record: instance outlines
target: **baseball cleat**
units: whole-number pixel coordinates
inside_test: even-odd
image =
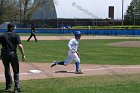
[[[6,87],[5,92],[11,92],[11,88],[12,84],[10,86]]]
[[[14,89],[14,93],[17,93],[22,92],[19,87],[18,89]]]
[[[76,71],[75,70],[75,74],[82,74],[84,73],[80,70]]]
[[[14,93],[19,93],[18,90],[14,90]]]
[[[52,67],[54,67],[56,64],[56,62],[54,61],[51,66]]]
[[[6,91],[4,92],[11,92],[11,89],[9,88],[4,90]]]

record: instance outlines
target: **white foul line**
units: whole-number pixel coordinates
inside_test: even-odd
[[[37,74],[41,74],[39,73],[19,73],[19,75],[28,75]],[[2,77],[6,75],[2,75],[1,73],[0,77]],[[11,75],[13,75],[12,73]]]
[[[93,69],[93,71],[97,70],[101,70],[114,69],[138,69],[139,68],[140,70],[140,67],[109,67],[107,68],[103,68],[91,69],[82,69],[82,71],[92,71]]]

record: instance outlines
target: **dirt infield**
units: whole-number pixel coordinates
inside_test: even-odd
[[[74,74],[75,69],[75,65],[73,64],[69,64],[71,65],[64,67],[66,66],[56,66],[52,68],[49,66],[52,64],[46,63],[30,63],[20,62],[20,80],[27,80],[36,79],[51,78],[55,78],[68,77],[85,76],[102,75],[108,75],[115,74],[113,75],[124,74],[129,74],[140,73],[140,66],[138,65],[122,65],[124,66],[120,65],[103,65],[87,64],[83,64],[81,65],[82,71],[85,73],[83,74]],[[0,62],[0,82],[3,82],[5,80],[4,77],[4,72],[2,64],[2,62]],[[29,72],[31,70],[38,70],[42,72],[35,72],[37,73]]]
[[[20,62],[20,80],[40,79],[47,78],[57,78],[66,77],[83,76],[101,75],[119,74],[129,74],[140,73],[140,65],[103,65],[87,64],[83,64],[82,63],[81,68],[84,73],[85,74],[74,74],[75,69],[75,65],[73,64],[71,64],[65,67],[66,66],[56,66],[52,68],[49,66],[52,64],[46,63],[40,63]],[[82,39],[140,39],[140,37],[122,37],[104,36],[82,36],[81,40]],[[37,36],[38,40],[66,40],[72,38],[72,36]],[[5,81],[4,76],[4,69],[1,60],[0,61],[0,82],[1,82]],[[130,41],[128,44],[127,42],[127,46],[136,44],[140,45],[140,42],[132,42],[134,44],[132,44],[131,43]],[[21,39],[23,40],[27,40],[28,37],[26,36],[22,36]],[[35,71],[37,70],[41,72],[32,72],[30,71]],[[116,45],[121,45],[120,43]]]
[[[127,46],[132,47],[140,47],[140,41],[125,41],[123,42],[119,42],[110,44],[108,45],[115,46],[120,46],[129,47]]]

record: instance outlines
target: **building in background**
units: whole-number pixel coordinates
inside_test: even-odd
[[[49,28],[47,27],[54,28],[58,28],[70,26],[93,26],[116,25],[120,25],[122,19],[120,18],[121,16],[122,11],[121,8],[121,0],[110,0],[106,1],[102,0],[98,0],[94,1],[90,0],[83,0],[82,2],[79,0],[34,0],[34,2],[33,6],[35,6],[35,10],[34,8],[31,18],[31,22],[33,19],[35,23],[38,24],[38,27],[42,27]],[[131,0],[129,0],[129,2],[125,3],[125,11],[127,7],[127,6]],[[109,15],[109,6],[114,6],[112,7]],[[99,4],[100,2],[100,6]],[[111,16],[111,20],[110,18]]]

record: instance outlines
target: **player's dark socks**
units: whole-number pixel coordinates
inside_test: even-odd
[[[57,65],[64,65],[64,61],[60,62],[56,62]]]
[[[75,62],[76,67],[76,71],[80,70],[79,69],[79,62]]]

